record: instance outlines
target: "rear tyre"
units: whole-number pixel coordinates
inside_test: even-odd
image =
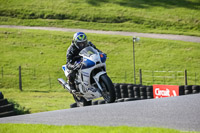
[[[74,103],[70,105],[70,108],[76,108],[77,107],[77,103]]]
[[[99,100],[98,103],[98,105],[107,103],[104,101],[106,100]]]
[[[105,74],[101,76],[100,77],[100,84],[103,90],[103,92],[101,92],[104,99],[107,103],[111,103],[115,102],[116,96],[114,86],[110,78]]]
[[[73,94],[74,100],[76,101],[77,105],[77,106],[81,107],[86,106],[90,106],[91,105],[91,101],[87,101],[84,97],[78,97]]]
[[[92,101],[92,105],[98,105],[98,100],[94,101]]]

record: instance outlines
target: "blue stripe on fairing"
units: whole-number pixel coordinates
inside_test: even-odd
[[[92,61],[88,59],[87,59],[83,61],[83,65],[82,69],[84,69],[92,67],[95,65],[95,62]]]

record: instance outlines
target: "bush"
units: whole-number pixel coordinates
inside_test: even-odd
[[[30,114],[30,109],[27,109],[19,104],[15,101],[10,99],[9,101],[8,99],[8,102],[14,105],[14,110],[16,114],[16,115],[29,114]]]

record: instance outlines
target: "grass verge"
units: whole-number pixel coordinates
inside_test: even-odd
[[[32,124],[0,124],[0,132],[7,133],[14,133],[12,132],[19,133],[36,133],[34,132],[41,133],[51,133],[51,132],[55,133],[59,132],[60,133],[86,133],[90,132],[101,133],[140,133],[178,133],[182,133],[182,131],[171,129],[162,128],[144,127],[130,127],[126,126],[110,127],[91,126],[56,126],[50,125]],[[196,133],[198,132],[194,132],[192,133]]]
[[[11,89],[0,89],[3,93],[5,98],[6,98],[14,104],[15,110],[17,113],[18,114],[22,114],[33,113],[49,111],[55,110],[66,109],[70,108],[70,104],[74,103],[74,101],[71,95],[65,91],[61,92],[26,92],[21,92],[17,90]]]

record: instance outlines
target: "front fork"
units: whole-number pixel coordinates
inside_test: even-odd
[[[106,74],[106,72],[100,72],[96,74],[93,78],[97,85],[101,93],[102,92],[104,91],[99,82],[100,76],[104,74]]]

